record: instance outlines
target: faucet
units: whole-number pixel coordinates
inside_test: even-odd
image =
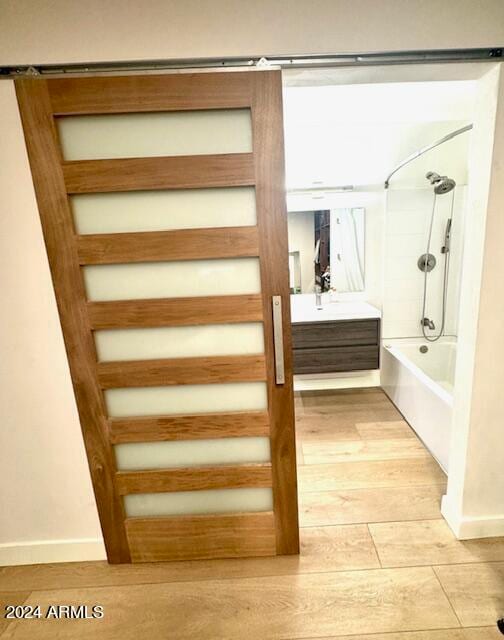
[[[423,317],[421,321],[422,326],[427,327],[431,330],[435,330],[435,325],[433,321],[426,317]]]
[[[322,296],[319,287],[316,287],[315,294],[315,304],[318,309],[321,309],[322,307]]]

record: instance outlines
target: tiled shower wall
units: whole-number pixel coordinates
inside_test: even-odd
[[[392,190],[387,191],[385,238],[383,314],[382,336],[388,338],[422,337],[421,323],[424,275],[417,266],[418,259],[426,250],[429,226],[434,197],[432,188]],[[463,235],[467,186],[457,186],[455,190],[451,243],[451,248],[445,335],[457,336],[459,293],[463,243]],[[452,193],[437,196],[435,217],[430,252],[434,254],[438,264],[428,275],[426,316],[435,322],[436,334],[441,327],[444,262],[444,255],[440,252],[444,242],[446,222],[450,215]]]

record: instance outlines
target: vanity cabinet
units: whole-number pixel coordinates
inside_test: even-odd
[[[380,318],[329,321],[297,322],[292,325],[294,374],[307,374],[341,372],[379,369]]]

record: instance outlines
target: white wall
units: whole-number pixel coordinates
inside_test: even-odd
[[[99,524],[64,347],[22,132],[13,83],[0,81],[0,138],[2,142],[2,168],[0,174],[0,355],[0,467],[1,473],[0,506],[0,565],[45,561],[105,557]]]
[[[300,188],[318,182],[335,186],[347,185],[362,186],[374,185],[381,190],[385,179],[394,167],[412,153],[467,123],[472,118],[474,89],[473,81],[432,82],[415,82],[302,87],[284,87],[284,95],[287,187]],[[390,185],[395,188],[425,187],[425,173],[433,168],[432,162],[442,166],[449,165],[451,174],[461,183],[465,183],[467,174],[467,136],[457,138],[425,155],[395,174]]]
[[[500,0],[360,0],[257,0],[250,2],[239,0],[89,0],[85,2],[73,0],[3,0],[1,10],[0,59],[4,64],[80,62],[147,59],[267,55],[273,54],[355,52],[463,48],[504,45],[504,3]]]

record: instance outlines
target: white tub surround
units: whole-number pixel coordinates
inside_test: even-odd
[[[420,321],[423,299],[424,275],[417,266],[417,260],[426,250],[430,218],[433,202],[433,189],[429,188],[391,189],[387,192],[387,211],[384,244],[385,257],[384,265],[383,316],[383,337],[393,339],[398,338],[423,337]],[[454,174],[454,166],[440,162],[438,166],[444,166],[443,173],[448,171],[449,177],[457,179],[457,185],[453,194],[455,206],[451,212],[452,194],[437,197],[436,207],[430,251],[437,259],[437,267],[428,275],[427,306],[427,315],[435,321],[437,327],[441,326],[444,256],[441,252],[447,219],[452,217],[449,272],[444,335],[457,336],[464,224],[467,198],[466,177],[461,166]],[[467,145],[470,136],[455,138]],[[461,147],[459,151],[462,164],[466,147]],[[437,330],[429,333],[439,334]]]
[[[330,299],[330,294],[322,294],[322,305],[317,308],[315,294],[299,294],[295,295],[291,295],[291,321],[293,324],[298,323],[304,323],[347,320],[370,319],[381,319],[381,310],[368,303],[360,300],[352,301],[347,299],[334,301]]]
[[[443,338],[435,343],[429,343],[423,339],[406,339],[384,340],[381,356],[381,386],[442,467],[448,473],[453,406],[453,386],[456,356],[456,341],[449,338]],[[423,353],[419,350],[427,346],[428,351]]]

